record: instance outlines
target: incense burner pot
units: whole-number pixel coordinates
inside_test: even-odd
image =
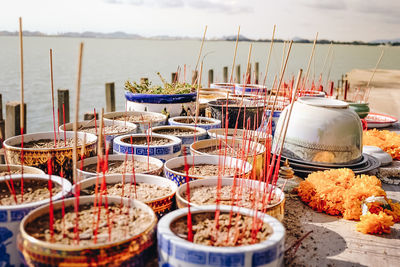
[[[237,157],[246,156],[245,160],[252,165],[252,170],[250,176],[252,178],[259,178],[263,169],[264,165],[264,161],[265,153],[266,149],[264,145],[257,142],[253,142],[249,140],[232,139],[228,139],[227,144],[226,144],[225,140],[219,139],[208,139],[195,142],[190,146],[191,154],[194,155],[216,155],[211,150],[219,150],[220,143],[224,147],[233,148],[235,151],[234,155],[228,155],[226,156]],[[244,152],[244,154],[241,153]]]
[[[237,94],[241,94],[245,93],[250,94],[254,94],[264,96],[267,91],[268,93],[268,88],[265,86],[264,86],[257,84],[236,84],[235,89],[235,93]]]
[[[0,249],[1,253],[0,258],[0,263],[5,263],[4,266],[20,266],[21,262],[19,254],[17,250],[17,236],[20,231],[19,227],[22,219],[32,210],[38,207],[49,203],[50,199],[45,199],[39,201],[27,203],[21,203],[14,205],[0,205]],[[53,200],[58,200],[68,195],[71,190],[71,183],[65,179],[57,176],[50,176],[54,186],[54,183],[61,187],[61,191],[52,197]],[[28,180],[41,180],[47,183],[49,179],[49,175],[41,174],[28,174],[26,173],[22,176],[26,186],[28,186]],[[2,189],[7,190],[5,184],[6,178],[9,182],[11,178],[15,182],[21,180],[22,175],[18,174],[0,177],[0,184]]]
[[[267,138],[266,131],[258,131],[249,130],[237,129],[227,128],[229,129],[221,128],[217,128],[215,129],[211,129],[207,131],[210,138],[215,139],[221,139],[225,140],[225,138],[228,139],[242,139],[249,140],[263,144],[265,144],[266,140],[268,138],[271,142],[271,137]]]
[[[179,116],[184,113],[185,114],[194,114],[195,110],[197,93],[179,94],[168,95],[146,94],[135,94],[129,91],[125,91],[125,95],[127,106],[128,111],[146,111],[162,113],[170,117]]]
[[[171,130],[172,132],[174,129],[179,130],[188,130],[193,132],[182,135],[178,135],[168,134],[163,133],[163,134],[168,135],[176,136],[177,138],[181,139],[182,143],[182,154],[183,152],[183,147],[187,148],[186,149],[186,155],[190,154],[190,145],[194,142],[201,140],[207,139],[208,135],[206,130],[202,128],[198,127],[188,126],[157,126],[155,127],[149,128],[148,133],[161,134],[160,132]]]
[[[210,101],[208,104],[211,109],[211,116],[216,119],[220,120],[222,123],[222,128],[229,127],[229,128],[246,129],[246,128],[253,129],[257,129],[260,125],[262,121],[263,113],[265,107],[263,102],[257,100],[255,101],[243,99],[219,99],[215,101]],[[228,122],[226,127],[226,116],[228,116]],[[250,123],[248,128],[247,126],[248,122]],[[214,128],[220,128],[219,126]]]
[[[232,211],[247,216],[256,216],[265,223],[269,224],[273,231],[267,240],[254,244],[235,247],[218,247],[196,244],[178,236],[171,230],[171,225],[180,218],[187,216],[188,212],[187,208],[176,210],[168,214],[161,219],[157,227],[159,266],[185,266],[189,267],[208,266],[279,266],[283,265],[285,229],[281,223],[276,219],[268,215],[259,212],[255,215],[254,211],[243,208],[221,205],[220,208],[221,213],[228,213]],[[216,214],[216,205],[208,205],[210,206],[191,207],[191,215],[209,213]]]
[[[137,200],[112,196],[107,196],[108,204],[122,205],[140,209],[150,217],[150,223],[144,227],[144,230],[136,235],[127,235],[123,237],[118,241],[86,245],[75,244],[71,245],[45,241],[37,239],[29,234],[26,230],[28,224],[38,218],[48,215],[49,209],[48,205],[36,209],[23,219],[20,225],[20,235],[18,239],[18,248],[27,266],[61,266],[65,265],[70,266],[144,266],[146,262],[154,258],[155,234],[157,222],[156,216],[152,209],[144,203]],[[60,201],[54,202],[54,211],[60,211],[64,202],[65,209],[73,208],[76,201],[74,197]],[[94,205],[95,196],[84,196],[79,198],[79,205]],[[101,203],[105,201],[104,195]]]
[[[217,89],[223,89],[224,93],[227,89],[228,90],[232,93],[236,92],[235,91],[235,86],[237,86],[233,83],[212,83],[211,85],[210,83],[210,88]]]
[[[104,135],[106,140],[106,144],[104,147],[108,146],[110,154],[112,153],[113,143],[114,138],[118,136],[128,134],[132,134],[137,132],[137,125],[133,123],[116,120],[117,121],[107,120],[103,120],[104,124],[104,127],[110,127],[115,126],[116,130],[110,133],[104,130]],[[78,131],[84,132],[85,128],[100,127],[100,120],[94,121],[96,120],[90,120],[88,121],[83,121],[79,122],[77,127]],[[67,131],[73,131],[73,122],[64,124],[59,127],[60,132]],[[122,131],[117,131],[118,127],[121,127]],[[96,136],[98,136],[98,132],[99,131],[95,130]]]
[[[215,155],[198,155],[194,156],[187,156],[186,159],[189,166],[195,165],[208,164],[217,166],[221,165],[221,170],[225,165],[225,168],[235,168],[240,170],[236,177],[245,177],[249,175],[252,169],[251,164],[243,161],[239,159],[231,157],[227,157]],[[179,172],[173,169],[181,168],[185,166],[185,157],[178,157],[169,160],[165,163],[164,168],[165,177],[170,180],[174,182],[179,186],[186,183],[186,172]],[[189,181],[200,179],[212,178],[217,176],[205,176],[189,174]],[[221,174],[221,177],[233,178],[235,176],[227,173],[225,174]]]
[[[196,128],[202,128],[206,130],[212,129],[215,128],[220,128],[221,126],[221,121],[217,119],[210,118],[204,117],[198,117],[198,123],[196,124]],[[178,117],[174,117],[169,119],[168,121],[171,126],[194,126],[195,124],[195,118],[193,117],[184,116],[180,116]]]
[[[120,136],[114,139],[114,144],[113,148],[115,153],[120,154],[132,154],[146,156],[151,156],[159,159],[164,162],[169,159],[179,156],[181,152],[181,148],[182,144],[181,139],[173,136],[167,135],[162,135],[154,134],[150,135],[142,134],[135,134],[133,135],[126,135]],[[154,144],[149,145],[143,144],[135,144],[135,140],[138,139],[150,140],[150,144],[153,142],[149,139],[165,139],[169,141],[168,143],[164,144]],[[130,140],[132,136],[133,143],[131,145]]]
[[[54,158],[53,163],[53,174],[58,175],[62,172],[64,177],[72,181],[72,174],[73,164],[72,160],[73,156],[73,146],[68,147],[34,148],[23,148],[23,165],[36,167],[47,173],[48,163],[48,158]],[[11,164],[21,165],[21,135],[17,136],[6,139],[3,144],[6,151],[7,162]],[[84,152],[84,158],[95,156],[96,152],[97,137],[93,134],[78,132],[78,140],[86,140]],[[24,134],[24,144],[30,142],[42,140],[49,140],[54,142],[54,132],[39,132],[41,133]],[[65,132],[66,139],[74,139],[74,132]],[[78,159],[82,149],[82,145],[77,145],[77,157]],[[63,142],[64,138],[64,134],[60,134],[58,138],[58,142]]]
[[[134,160],[136,162],[140,162],[144,164],[148,163],[154,167],[148,170],[143,172],[143,174],[157,175],[161,175],[163,170],[163,162],[157,158],[137,155],[131,156],[133,155],[124,155],[115,154],[111,155],[108,155],[108,166],[114,162],[124,162],[125,160],[130,161]],[[98,156],[93,157],[84,159],[83,161],[77,161],[77,177],[79,181],[98,175],[96,172],[90,171],[85,170],[85,168],[91,165],[97,165],[98,161]],[[132,170],[126,170],[126,173],[132,173]],[[136,169],[134,173],[139,173]]]
[[[21,171],[22,166],[23,168],[23,173],[26,174],[45,174],[43,171],[37,168],[27,166],[15,165],[4,164],[0,164],[0,173],[5,172],[7,172],[7,174],[10,170],[12,174],[13,171]],[[5,178],[9,177],[9,174],[1,176],[0,177],[5,177]]]
[[[285,194],[276,186],[274,194],[280,198],[278,202],[266,205],[266,214],[276,218],[280,221],[282,221],[284,217]],[[244,188],[250,188],[256,192],[256,190],[260,190],[260,192],[263,192],[265,188],[265,183],[263,182],[237,178],[235,182],[236,186]],[[189,182],[190,192],[193,192],[194,189],[200,187],[216,187],[218,182],[218,178],[210,178],[208,179],[191,181]],[[185,196],[187,188],[187,185],[180,185],[176,194],[177,206],[179,208],[187,208],[188,202]],[[221,186],[233,186],[234,182],[234,179],[228,178],[221,178]],[[193,202],[193,197],[191,194],[191,207],[197,207],[201,205]],[[271,183],[268,187],[266,198],[268,198],[268,192],[273,189]],[[239,204],[243,205],[243,199]],[[237,201],[234,203],[238,203]]]
[[[157,216],[159,218],[173,209],[174,199],[178,186],[173,182],[162,177],[158,176],[143,174],[135,174],[135,178],[130,174],[122,175],[124,174],[110,174],[104,176],[106,185],[110,185],[120,183],[127,184],[131,184],[132,188],[132,195],[134,191],[134,181],[138,184],[144,183],[157,185],[163,187],[167,187],[172,191],[167,195],[146,201],[142,201],[146,204],[151,207]],[[86,190],[90,187],[95,186],[98,181],[98,177],[94,177],[83,180],[73,187],[74,193],[78,186],[81,192],[80,195],[84,195],[85,190]],[[121,195],[113,195],[117,197],[121,197]],[[102,179],[102,175],[100,179]]]
[[[316,162],[346,164],[357,162],[362,158],[362,125],[359,116],[352,110],[348,108],[348,103],[333,99],[314,97],[302,97],[294,104],[291,117],[287,128],[287,133],[283,149],[282,155],[286,157],[301,160],[307,162]],[[274,139],[273,146],[274,151],[277,144],[281,143],[280,134],[284,127],[284,119],[289,107],[286,107],[280,117],[277,127]]]
[[[163,114],[154,112],[138,111],[118,111],[116,112],[104,113],[104,120],[122,121],[125,122],[125,120],[128,122],[133,123],[137,125],[137,133],[145,133],[147,129],[157,126],[165,125],[167,120],[167,116]],[[130,117],[126,120],[125,117]]]

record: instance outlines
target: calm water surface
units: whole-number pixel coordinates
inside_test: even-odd
[[[116,82],[116,100],[117,110],[124,110],[123,82],[128,79],[138,80],[142,77],[147,77],[155,83],[161,83],[155,72],[160,72],[169,82],[172,72],[176,71],[177,67],[186,64],[188,69],[193,69],[197,59],[200,42],[187,40],[171,41],[149,40],[92,39],[66,38],[60,37],[24,37],[25,73],[25,101],[27,102],[28,132],[48,131],[52,130],[51,97],[49,66],[49,48],[53,49],[54,84],[56,88],[70,88],[71,119],[73,117],[75,97],[77,62],[79,42],[83,41],[85,45],[84,49],[80,113],[98,110],[105,106],[105,82]],[[3,96],[3,109],[7,101],[19,101],[19,49],[17,37],[0,37],[0,92]],[[330,76],[335,82],[345,73],[355,68],[373,68],[381,52],[381,47],[334,45],[334,59]],[[207,41],[203,48],[204,62],[203,82],[207,81],[207,69],[214,69],[214,80],[222,81],[222,66],[231,66],[234,48],[234,42],[217,41]],[[287,76],[296,74],[299,68],[306,70],[312,44],[294,44],[287,68]],[[387,47],[380,68],[395,69],[400,68],[400,47]],[[252,62],[260,62],[260,72],[264,72],[269,47],[269,43],[253,43]],[[329,45],[317,45],[315,60],[312,65],[310,77],[318,76],[322,69]],[[275,73],[280,69],[283,44],[275,44],[270,67],[270,74],[266,85],[271,85]],[[242,75],[245,69],[250,42],[239,42],[237,64],[241,65]],[[325,71],[326,78],[328,67]]]

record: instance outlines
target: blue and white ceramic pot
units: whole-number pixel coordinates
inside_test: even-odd
[[[160,217],[165,214],[169,212],[173,209],[175,196],[177,189],[178,188],[176,184],[169,180],[159,176],[143,174],[135,174],[135,176],[128,174],[125,175],[121,174],[110,174],[104,176],[105,180],[107,186],[112,185],[119,183],[130,184],[132,183],[132,198],[138,199],[146,204],[152,208],[156,215]],[[134,197],[134,193],[133,184],[135,180],[137,184],[148,184],[155,185],[166,188],[170,190],[168,194],[161,196],[157,198],[151,198],[142,199]],[[73,193],[78,187],[81,191],[96,185],[98,181],[98,177],[92,177],[87,179],[80,182],[73,187]],[[115,195],[113,196],[121,197],[121,195]],[[79,195],[83,195],[82,193]]]
[[[143,134],[135,134],[133,135],[126,135],[120,136],[114,139],[114,145],[113,147],[114,153],[121,154],[132,154],[146,156],[151,156],[159,159],[164,162],[169,159],[179,156],[181,152],[181,148],[182,144],[181,139],[173,136],[153,134],[149,135]],[[147,138],[149,138],[151,145],[147,146]],[[161,144],[151,144],[159,142]],[[132,138],[132,145],[131,142],[131,136]]]
[[[197,155],[195,156],[187,156],[186,159],[188,165],[195,165],[207,164],[214,165],[218,168],[219,165],[224,166],[227,168],[235,168],[241,171],[237,173],[237,177],[245,177],[250,174],[253,166],[249,163],[236,158],[230,157],[226,157],[215,155]],[[181,168],[185,166],[185,157],[179,157],[168,160],[165,164],[164,167],[164,173],[166,178],[175,182],[179,186],[186,183],[186,173],[176,171],[176,169]],[[189,180],[193,180],[211,178],[219,177],[217,176],[189,175]],[[221,177],[232,178],[235,176],[227,173],[221,175]]]
[[[171,135],[179,138],[182,142],[182,155],[183,153],[183,147],[187,148],[186,149],[186,155],[190,154],[190,145],[194,142],[208,138],[208,135],[206,130],[200,127],[186,126],[156,126],[158,127],[153,127],[147,131],[150,133],[151,132],[155,134]]]
[[[272,136],[274,136],[275,130],[281,114],[283,112],[280,110],[274,110],[272,118],[271,127]],[[258,131],[265,132],[267,131],[268,121],[271,114],[271,110],[266,110],[265,113],[265,117],[263,125],[262,125],[256,130]]]
[[[249,94],[253,94],[260,95],[264,96],[265,94],[268,90],[266,86],[264,86],[256,84],[237,84],[235,87],[235,89],[237,94],[242,94],[244,93]]]
[[[269,215],[274,217],[280,221],[282,221],[284,217],[284,213],[285,195],[280,188],[276,187],[273,192],[275,197],[275,201],[263,207],[266,211],[265,212]],[[255,190],[261,190],[258,192],[263,192],[265,188],[266,183],[258,181],[246,179],[236,178],[235,183],[237,185],[244,190],[252,190],[255,194],[257,191]],[[216,188],[220,178],[209,178],[210,179],[195,180],[189,182],[190,192],[193,192],[196,188],[203,187],[214,187]],[[187,185],[181,185],[178,189],[176,195],[177,208],[187,208],[188,202],[186,196]],[[234,179],[230,178],[221,178],[220,181],[222,186],[233,186]],[[246,203],[245,204],[243,200],[239,202],[235,202],[235,206],[246,207],[244,208],[254,207],[254,202]],[[195,200],[191,196],[191,207],[200,206],[200,205],[193,202]],[[270,183],[265,194],[268,194],[273,187]],[[210,204],[216,204],[214,203],[209,203]]]
[[[104,113],[104,119],[107,120],[121,121],[125,121],[136,124],[138,128],[137,129],[137,133],[145,133],[147,129],[153,127],[158,126],[165,125],[167,120],[167,116],[163,114],[155,112],[137,111],[118,111],[116,112]]]
[[[196,126],[197,127],[207,130],[215,128],[220,128],[221,126],[221,121],[218,119],[211,118],[205,117],[198,117],[198,120]],[[179,117],[174,117],[169,119],[168,121],[170,125],[175,126],[194,126],[195,124],[195,119],[194,117],[182,116],[177,116]]]
[[[161,175],[163,170],[163,162],[159,159],[152,157],[143,156],[137,155],[132,156],[132,155],[113,154],[108,156],[108,166],[117,162],[123,163],[125,160],[130,161],[134,160],[136,162],[142,162],[147,165],[149,162],[149,169],[142,172],[135,170],[135,173],[139,173],[155,175]],[[97,155],[96,157],[91,157],[77,162],[77,175],[78,181],[80,181],[97,175],[97,173],[93,171],[86,169],[91,165],[97,165],[98,159]],[[133,170],[126,170],[127,173],[131,173]]]
[[[13,205],[0,205],[0,262],[1,266],[20,266],[21,263],[20,256],[17,249],[17,236],[20,231],[19,227],[22,219],[32,210],[38,207],[49,203],[51,199],[45,199],[39,201],[27,203],[20,203]],[[50,176],[53,183],[53,187],[57,185],[61,187],[61,191],[52,197],[54,201],[62,198],[62,196],[67,196],[71,190],[71,183],[66,179],[56,176]],[[31,185],[31,181],[37,182],[41,180],[47,189],[49,175],[41,174],[23,174],[24,188],[29,188]],[[14,189],[20,190],[21,174],[16,174],[11,176],[0,177],[0,186],[2,190],[7,190],[5,180],[11,181],[12,178],[14,186],[19,185]]]
[[[120,135],[132,134],[137,132],[137,125],[133,123],[116,120],[117,121],[107,120],[103,120],[105,129],[104,131],[104,135],[106,139],[106,146],[108,146],[110,154],[112,153],[113,142],[114,138]],[[100,120],[94,121],[96,120],[90,120],[78,122],[78,131],[83,132],[94,134],[98,137],[98,131],[95,127],[100,127]],[[59,129],[61,132],[66,131],[73,131],[73,122],[60,126]]]
[[[231,93],[235,93],[235,84],[233,83],[212,83],[211,85],[210,83],[210,88],[217,89],[229,90]]]
[[[111,242],[107,241],[99,242],[95,244],[64,244],[37,239],[27,231],[27,226],[33,221],[49,214],[49,206],[44,206],[36,209],[27,215],[20,225],[20,230],[21,234],[18,239],[18,248],[24,259],[26,266],[133,266],[144,266],[147,262],[155,257],[155,251],[154,250],[156,241],[155,237],[156,233],[157,218],[153,210],[147,205],[140,201],[133,199],[111,196],[107,196],[107,200],[109,205],[127,206],[131,209],[141,209],[141,216],[145,216],[149,219],[142,224],[142,229],[134,234],[119,235],[117,240]],[[70,198],[63,201],[58,201],[54,203],[54,211],[60,212],[64,204],[66,210],[73,209],[76,202],[76,198]],[[95,196],[81,196],[79,199],[79,205],[86,205],[93,206],[95,202]],[[107,224],[107,220],[101,219],[99,224]],[[102,204],[106,201],[105,196],[102,197]]]
[[[162,113],[167,114],[171,117],[178,116],[183,113],[187,113],[189,112],[194,113],[195,109],[197,93],[196,92],[187,94],[162,95],[152,94],[135,94],[129,91],[125,91],[125,96],[127,103],[127,109],[130,111],[146,111]]]
[[[176,210],[164,216],[159,222],[157,228],[159,262],[159,266],[182,266],[189,267],[212,266],[236,266],[241,267],[250,266],[273,267],[283,265],[285,228],[277,219],[263,213],[258,212],[256,216],[264,222],[269,224],[273,231],[267,240],[256,244],[233,247],[218,247],[195,244],[177,236],[171,229],[171,224],[183,217],[187,216],[188,208]],[[219,210],[223,213],[228,213],[232,210],[251,217],[255,216],[254,211],[248,209],[221,205]],[[210,213],[215,214],[216,208],[215,204],[210,206],[192,207],[191,210],[192,216],[198,214]]]

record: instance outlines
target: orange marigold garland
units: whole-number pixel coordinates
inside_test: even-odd
[[[361,216],[360,221],[356,226],[357,231],[361,232],[365,234],[377,234],[390,233],[390,227],[394,225],[393,218],[392,216],[388,215],[384,212],[380,210],[379,214],[374,214],[370,212],[366,214]]]
[[[378,130],[374,129],[372,130],[364,131],[363,134],[363,145],[372,146],[377,146],[381,148],[383,150],[391,155],[393,159],[400,159],[400,135],[394,132],[393,132],[386,130]]]
[[[356,229],[364,229],[360,232],[367,233],[381,233],[390,231],[389,218],[391,222],[400,222],[400,204],[387,199],[385,191],[382,189],[380,180],[374,176],[362,175],[356,177],[352,170],[348,169],[331,169],[331,170],[315,172],[309,175],[305,181],[302,181],[297,189],[298,194],[303,202],[307,203],[312,208],[320,212],[324,212],[331,215],[342,215],[344,219],[353,220],[361,220],[363,223]],[[375,197],[379,199],[383,199],[384,203],[380,202],[376,202],[364,203],[364,201],[371,197]],[[374,221],[374,225],[368,226],[372,219],[380,218],[383,221]],[[367,206],[367,214],[363,215],[362,204]]]

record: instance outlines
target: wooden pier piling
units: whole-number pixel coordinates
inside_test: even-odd
[[[240,83],[241,79],[241,74],[240,65],[236,65],[236,74],[235,81],[236,83]]]
[[[208,72],[208,86],[209,88],[211,83],[212,84],[214,80],[214,73],[213,69],[210,69]]]
[[[115,83],[113,82],[109,83],[107,83],[105,84],[106,98],[106,112],[112,112],[116,110],[115,97]]]
[[[6,117],[5,134],[5,138],[14,137],[12,136],[20,135],[21,133],[20,122],[21,106],[19,101],[13,101],[11,102],[7,102],[6,105]],[[24,112],[24,133],[26,133],[26,114],[27,112]],[[26,103],[24,103],[24,110],[26,111]]]
[[[69,89],[58,89],[57,92],[59,114],[58,119],[60,125],[63,124],[64,119],[63,116],[63,105],[64,103],[65,119],[65,123],[71,122],[70,121],[70,116],[69,97]]]
[[[192,85],[195,84],[197,84],[198,72],[197,70],[193,72],[192,79]]]
[[[225,66],[223,68],[223,81],[224,83],[228,83],[228,68],[229,67]]]
[[[255,62],[254,73],[255,71],[255,80],[254,82],[255,84],[259,84],[259,62]]]

